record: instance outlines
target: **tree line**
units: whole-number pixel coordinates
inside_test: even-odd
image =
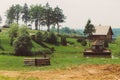
[[[29,21],[31,24],[34,23],[35,27],[36,30],[40,29],[40,26],[47,26],[47,31],[50,31],[50,26],[52,25],[56,26],[57,24],[57,31],[59,34],[59,27],[60,27],[59,23],[63,23],[66,17],[65,16],[63,13],[63,10],[58,7],[58,6],[54,8],[49,5],[49,3],[46,3],[46,5],[40,5],[42,4],[36,5],[32,5],[28,6],[25,2],[24,6],[22,6],[19,4],[12,5],[6,12],[6,18],[7,18],[6,22],[7,24],[11,24],[15,22],[18,24],[19,24],[19,20],[22,20],[27,26]]]

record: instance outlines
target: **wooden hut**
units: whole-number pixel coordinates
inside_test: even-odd
[[[98,40],[105,40],[105,39],[110,42],[112,41],[112,37],[113,33],[111,26],[104,26],[98,25],[100,26],[95,26],[95,31],[90,37],[89,35],[89,39],[93,41]]]

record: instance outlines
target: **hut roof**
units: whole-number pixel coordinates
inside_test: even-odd
[[[93,35],[107,35],[110,29],[113,35],[113,33],[111,27],[112,26],[102,26],[100,25],[95,27],[95,33],[94,31]]]

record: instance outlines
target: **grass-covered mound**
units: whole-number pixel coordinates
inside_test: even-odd
[[[83,53],[84,49],[89,47],[87,43],[87,46],[82,46],[79,42],[78,43],[76,39],[72,38],[67,38],[67,46],[64,46],[60,44],[59,45],[55,45],[44,42],[43,43],[47,46],[51,48],[54,47],[55,50],[54,53],[47,55],[49,56],[51,61],[51,65],[49,66],[36,67],[34,66],[25,66],[23,61],[25,60],[23,59],[27,57],[20,57],[12,55],[5,55],[8,54],[14,54],[14,49],[12,45],[11,47],[10,43],[9,45],[10,39],[8,35],[8,29],[3,29],[1,33],[0,34],[1,49],[0,50],[0,69],[3,70],[28,70],[26,71],[31,70],[44,70],[59,69],[63,69],[70,66],[76,66],[82,64],[118,64],[120,63],[120,59],[118,58],[119,59],[113,58],[87,58],[83,57]],[[42,51],[49,51],[48,48],[45,48],[34,41],[32,41],[33,45],[32,50],[32,52],[36,54],[35,52],[39,52],[38,53]],[[118,48],[116,44],[111,43],[110,45],[109,43],[109,47],[111,50],[113,55],[119,57],[116,54],[116,49],[118,49]],[[38,31],[34,30],[29,30],[29,31],[30,34],[34,34]],[[40,54],[39,56],[37,55],[35,55],[30,57],[36,58],[34,57],[40,57]],[[60,38],[58,39],[59,41],[60,43]]]

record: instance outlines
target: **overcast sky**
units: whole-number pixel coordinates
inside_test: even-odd
[[[65,21],[65,23],[61,24],[64,28],[64,26],[68,26],[72,28],[78,28],[76,29],[84,28],[85,25],[88,19],[92,19],[91,20],[94,25],[100,25],[98,24],[105,25],[111,25],[113,27],[120,27],[120,0],[1,0],[0,3],[0,15],[3,17],[1,18],[5,18],[4,15],[7,9],[13,4],[19,4],[24,5],[24,3],[27,3],[28,5],[35,4],[41,4],[45,5],[48,1],[49,3],[52,7],[54,7],[58,5],[63,11],[63,12],[67,18]]]

